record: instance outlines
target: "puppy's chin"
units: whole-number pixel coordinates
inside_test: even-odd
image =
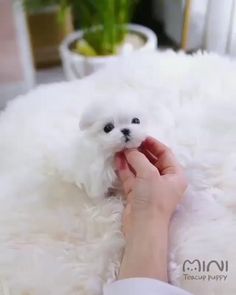
[[[125,139],[122,138],[121,143],[114,147],[114,148],[112,152],[113,152],[113,154],[117,152],[119,152],[126,149],[136,148],[140,147],[140,146],[142,143],[147,137],[148,136],[144,135],[137,138],[132,138],[128,141],[126,143]]]
[[[143,139],[131,139],[131,140],[124,143],[123,148],[124,149],[134,149],[140,147],[141,143],[145,140],[146,137],[141,138]]]
[[[132,136],[131,136],[128,141],[124,136],[117,136],[115,135],[111,137],[98,136],[93,137],[89,137],[90,146],[94,147],[95,153],[96,154],[103,155],[105,159],[108,158],[113,157],[116,153],[121,151],[125,149],[138,148],[141,144],[147,137],[147,133],[145,132],[138,132]]]

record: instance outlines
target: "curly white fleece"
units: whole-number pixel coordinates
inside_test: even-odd
[[[83,80],[40,87],[29,93],[14,100],[0,116],[0,294],[7,295],[101,295],[103,283],[114,279],[120,262],[121,253],[124,241],[120,229],[122,203],[118,198],[90,199],[80,190],[72,180],[62,177],[58,170],[56,158],[66,162],[72,146],[78,135],[78,124],[81,113],[89,101],[103,95],[114,97],[120,91],[132,91],[138,94],[144,106],[149,109],[150,128],[149,133],[170,145],[185,168],[190,184],[185,201],[179,207],[171,223],[169,258],[169,272],[171,282],[188,290],[194,294],[209,295],[234,295],[236,291],[236,143],[236,62],[225,58],[204,54],[189,56],[167,52],[147,56],[139,55],[121,62]],[[186,279],[182,270],[183,264],[186,259],[228,261],[229,268],[226,281]],[[210,275],[220,274],[217,268],[211,268]],[[191,273],[196,277],[200,273]]]

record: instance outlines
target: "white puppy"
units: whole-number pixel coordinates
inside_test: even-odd
[[[119,97],[104,99],[99,99],[94,103],[87,106],[81,117],[80,124],[80,134],[74,161],[75,182],[79,187],[83,188],[89,197],[94,198],[101,198],[107,195],[110,190],[114,190],[117,177],[114,168],[114,154],[127,148],[138,148],[147,135],[147,120],[145,112],[140,106],[137,98],[130,94],[122,95],[122,103],[120,103]]]

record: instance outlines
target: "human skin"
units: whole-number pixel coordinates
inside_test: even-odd
[[[169,148],[154,138],[148,137],[138,150],[134,149],[124,151],[116,156],[116,165],[119,177],[121,181],[126,199],[126,204],[123,217],[123,230],[126,240],[126,244],[120,269],[118,279],[122,279],[138,277],[152,278],[168,282],[167,268],[168,234],[169,224],[172,216],[175,211],[177,206],[182,200],[187,186],[187,182],[182,168]]]

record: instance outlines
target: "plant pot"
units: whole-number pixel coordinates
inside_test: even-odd
[[[120,54],[107,56],[86,57],[83,55],[79,54],[72,51],[71,46],[76,40],[82,39],[84,34],[82,30],[70,34],[63,42],[60,47],[60,52],[63,66],[66,78],[70,80],[81,78],[89,75],[108,64],[114,61],[120,57],[120,56],[132,54],[133,51],[127,50],[129,51],[123,50]],[[144,52],[155,51],[157,47],[157,37],[153,31],[143,26],[134,24],[128,24],[128,30],[129,32],[138,36],[144,41],[142,46],[134,50],[135,51]]]
[[[59,8],[57,6],[53,6],[34,12],[29,12],[27,15],[27,19],[29,30],[34,60],[35,66],[38,68],[52,66],[60,63],[60,55],[58,49],[63,39],[69,34],[73,31],[72,20],[71,12],[69,8],[65,11],[65,14],[63,20],[59,20],[58,15]]]

